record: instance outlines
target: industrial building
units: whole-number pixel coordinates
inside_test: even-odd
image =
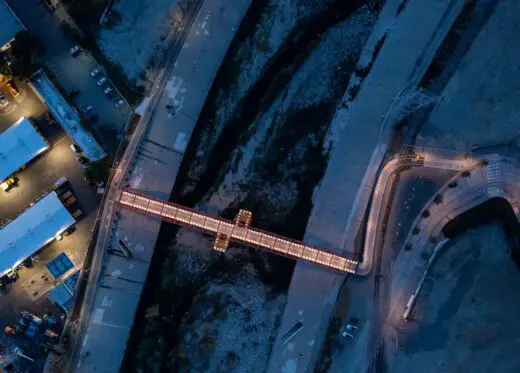
[[[80,116],[58,91],[50,79],[44,72],[40,70],[33,75],[30,84],[37,95],[52,114],[56,120],[71,139],[75,143],[81,148],[85,156],[91,161],[97,161],[102,159],[107,155],[91,133],[82,126]]]
[[[0,1],[0,21],[2,25],[0,28],[0,53],[10,48],[11,44],[10,44],[14,39],[16,34],[21,31],[25,30],[25,28],[22,24],[18,18],[12,11],[4,1]]]
[[[0,229],[0,277],[4,276],[19,266],[22,262],[45,246],[74,224],[75,220],[59,198],[56,192],[53,191],[40,199],[15,219]]]
[[[29,162],[49,148],[49,144],[39,133],[28,118],[22,117],[16,123],[0,134],[0,182],[6,179]]]

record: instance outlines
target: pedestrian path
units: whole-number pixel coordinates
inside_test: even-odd
[[[214,250],[225,252],[230,240],[236,241],[250,246],[262,248],[276,254],[342,271],[355,273],[358,262],[326,250],[309,246],[301,242],[287,238],[268,232],[257,229],[250,228],[251,214],[245,210],[241,210],[234,223],[222,218],[216,218],[170,202],[165,202],[131,190],[123,190],[118,205],[145,214],[157,216],[164,220],[216,235]],[[248,216],[246,222],[239,218],[244,215]]]

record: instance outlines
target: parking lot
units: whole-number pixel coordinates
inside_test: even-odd
[[[9,103],[6,106],[0,107],[0,132],[2,132],[8,128],[21,117],[37,117],[47,112],[44,106],[36,96],[30,87],[26,83],[15,80],[16,85],[20,93],[20,96],[15,98],[8,93],[5,83],[0,83],[0,92]]]
[[[60,321],[52,329],[60,333],[63,326],[62,311],[47,297],[50,290],[59,282],[48,269],[47,264],[64,252],[77,270],[82,266],[99,205],[101,196],[97,194],[96,189],[88,186],[84,178],[84,170],[76,159],[77,154],[71,148],[72,141],[50,115],[28,85],[16,82],[21,95],[13,99],[6,90],[4,84],[0,84],[0,91],[9,103],[0,109],[0,132],[5,131],[22,116],[28,117],[50,145],[50,149],[26,165],[26,168],[16,174],[18,185],[7,192],[0,190],[0,223],[14,219],[42,194],[52,190],[56,181],[61,177],[66,177],[70,183],[70,187],[77,200],[70,209],[81,209],[83,215],[77,222],[73,233],[59,241],[55,240],[38,253],[39,258],[30,268],[20,267],[17,280],[0,290],[0,327],[2,332],[6,326],[12,326],[17,323],[21,311],[28,311],[40,317],[45,313],[50,313]],[[0,333],[0,342],[5,345],[18,346],[36,362],[30,364],[28,360],[18,359],[27,372],[41,372],[47,355],[40,346],[44,338],[42,329],[37,337],[27,337],[23,332],[11,337]]]
[[[108,150],[113,151],[117,148],[119,137],[124,129],[131,109],[126,103],[116,108],[115,104],[120,98],[119,94],[115,89],[112,96],[105,95],[103,91],[107,84],[100,88],[97,84],[101,74],[94,78],[90,76],[90,72],[98,67],[95,61],[84,51],[73,57],[69,51],[75,44],[63,33],[58,19],[54,17],[42,0],[6,0],[8,4],[28,30],[32,32],[47,49],[43,58],[45,64],[53,74],[61,86],[68,92],[78,89],[79,95],[74,99],[78,107],[92,105],[92,112],[98,114],[98,120],[92,124]]]

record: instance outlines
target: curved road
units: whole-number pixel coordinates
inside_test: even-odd
[[[428,151],[414,154],[408,154],[403,156],[399,156],[389,161],[382,170],[377,183],[375,187],[366,230],[365,243],[363,251],[363,259],[358,268],[356,275],[365,276],[369,274],[373,266],[374,256],[379,238],[378,234],[381,230],[379,226],[383,223],[381,214],[386,204],[386,195],[385,191],[391,186],[393,180],[392,176],[399,172],[411,167],[426,167],[457,171],[462,171],[470,168],[479,163],[476,160],[462,157],[456,158],[448,158],[434,152],[435,151],[424,149]]]

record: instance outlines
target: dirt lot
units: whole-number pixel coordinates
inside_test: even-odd
[[[388,372],[470,372],[474,373],[487,372],[519,372],[518,355],[520,348],[520,320],[517,313],[520,308],[520,271],[510,258],[509,248],[505,234],[500,224],[496,223],[463,233],[444,248],[445,252],[433,269],[424,287],[417,305],[415,319],[420,320],[411,324],[409,331],[399,336],[399,350]]]

